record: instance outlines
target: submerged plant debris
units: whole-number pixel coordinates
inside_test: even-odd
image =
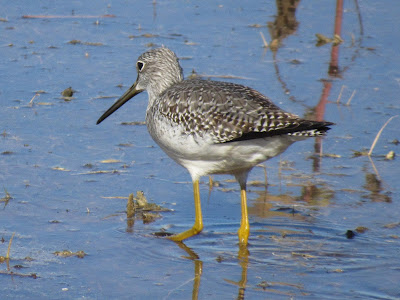
[[[72,101],[70,100],[74,99],[73,95],[76,91],[71,88],[73,87],[69,87],[67,88],[61,92],[62,98],[63,99],[66,101]]]
[[[69,87],[67,88],[61,92],[61,95],[64,97],[72,97],[75,91],[75,90],[72,89],[72,87]]]
[[[56,166],[57,167],[53,167],[52,170],[62,171],[67,172],[71,171],[67,169],[62,167]]]
[[[158,35],[157,34],[145,33],[144,34],[138,35],[129,35],[128,37],[129,39],[140,38],[151,38],[158,37]]]
[[[316,46],[318,47],[324,45],[328,43],[333,43],[331,44],[335,45],[335,46],[340,44],[343,43],[343,40],[339,35],[335,34],[333,38],[329,38],[325,36],[322,34],[316,33],[315,35],[317,39],[317,41]]]
[[[5,256],[0,256],[0,264],[1,264],[5,262],[7,265],[7,270],[0,270],[0,274],[15,276],[22,277],[30,277],[35,279],[38,277],[36,273],[26,274],[12,271],[11,272],[9,262],[10,264],[10,252],[13,239],[15,235],[15,231],[10,238],[6,254]],[[25,267],[19,264],[14,266],[15,269],[20,269]],[[31,261],[34,260],[30,257],[26,257],[25,260],[27,261]],[[2,238],[1,242],[3,243],[4,242],[4,238]]]
[[[53,253],[54,255],[62,257],[68,257],[75,256],[79,258],[83,258],[87,255],[84,251],[80,250],[76,252],[73,252],[69,250],[63,250],[61,251],[57,251]]]
[[[0,271],[0,274],[15,276],[22,277],[30,277],[34,279],[37,279],[38,277],[36,273],[26,274],[10,271]]]
[[[130,122],[122,122],[121,125],[146,125],[146,122],[144,121],[134,121]]]
[[[121,161],[122,160],[110,159],[106,159],[99,162],[106,164],[109,163],[120,163]]]
[[[113,169],[115,170],[104,170],[92,171],[81,173],[75,174],[78,175],[84,175],[101,174],[117,174],[124,173],[127,171],[121,170],[117,170]]]
[[[154,213],[156,212],[167,211],[171,211],[170,210],[154,203],[149,203],[143,192],[144,191],[137,191],[134,197],[133,193],[129,195],[127,205],[127,218],[141,219],[145,225],[152,222],[162,217],[159,213]]]
[[[83,42],[79,40],[72,40],[67,43],[69,44],[75,45],[80,44],[92,46],[102,46],[103,44],[104,43],[96,42]]]
[[[385,157],[386,160],[393,160],[395,157],[395,152],[392,150],[388,152]]]
[[[6,189],[4,188],[5,195],[4,197],[0,199],[0,202],[4,202],[4,208],[6,207],[9,201],[9,200],[13,199]]]

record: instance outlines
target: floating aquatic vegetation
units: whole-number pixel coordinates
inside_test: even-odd
[[[144,191],[137,191],[134,197],[133,193],[129,195],[127,205],[127,218],[138,218],[142,220],[144,224],[147,224],[155,221],[156,219],[161,218],[161,215],[154,212],[169,211],[170,210],[154,203],[149,203],[143,192]]]
[[[335,34],[333,38],[326,37],[325,35],[317,33],[317,34],[314,35],[317,37],[317,41],[316,46],[318,47],[324,45],[328,43],[331,43],[336,46],[344,42],[342,38],[339,35]]]
[[[85,252],[81,250],[76,252],[73,252],[69,250],[63,250],[61,251],[57,251],[53,253],[54,255],[62,257],[68,257],[75,256],[79,258],[84,258],[87,254]]]
[[[73,99],[73,95],[76,91],[71,88],[73,87],[69,87],[67,88],[61,92],[62,98],[66,101],[71,101]]]

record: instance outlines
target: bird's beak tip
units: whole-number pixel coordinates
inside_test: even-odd
[[[98,120],[95,125],[101,124],[100,123],[113,113],[129,100],[135,96],[136,95],[142,92],[144,90],[137,90],[136,87],[136,83],[135,83],[106,111]]]

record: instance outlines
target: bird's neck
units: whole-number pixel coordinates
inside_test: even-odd
[[[152,105],[155,100],[160,97],[160,95],[173,86],[178,83],[182,81],[183,81],[183,75],[181,72],[179,75],[173,76],[168,76],[154,82],[154,84],[151,84],[149,89],[148,87],[147,90],[149,98],[149,105]]]

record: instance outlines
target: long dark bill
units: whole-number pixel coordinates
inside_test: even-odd
[[[123,105],[125,103],[136,95],[142,92],[144,90],[137,90],[136,87],[136,81],[116,102],[99,118],[96,124],[99,124]]]

